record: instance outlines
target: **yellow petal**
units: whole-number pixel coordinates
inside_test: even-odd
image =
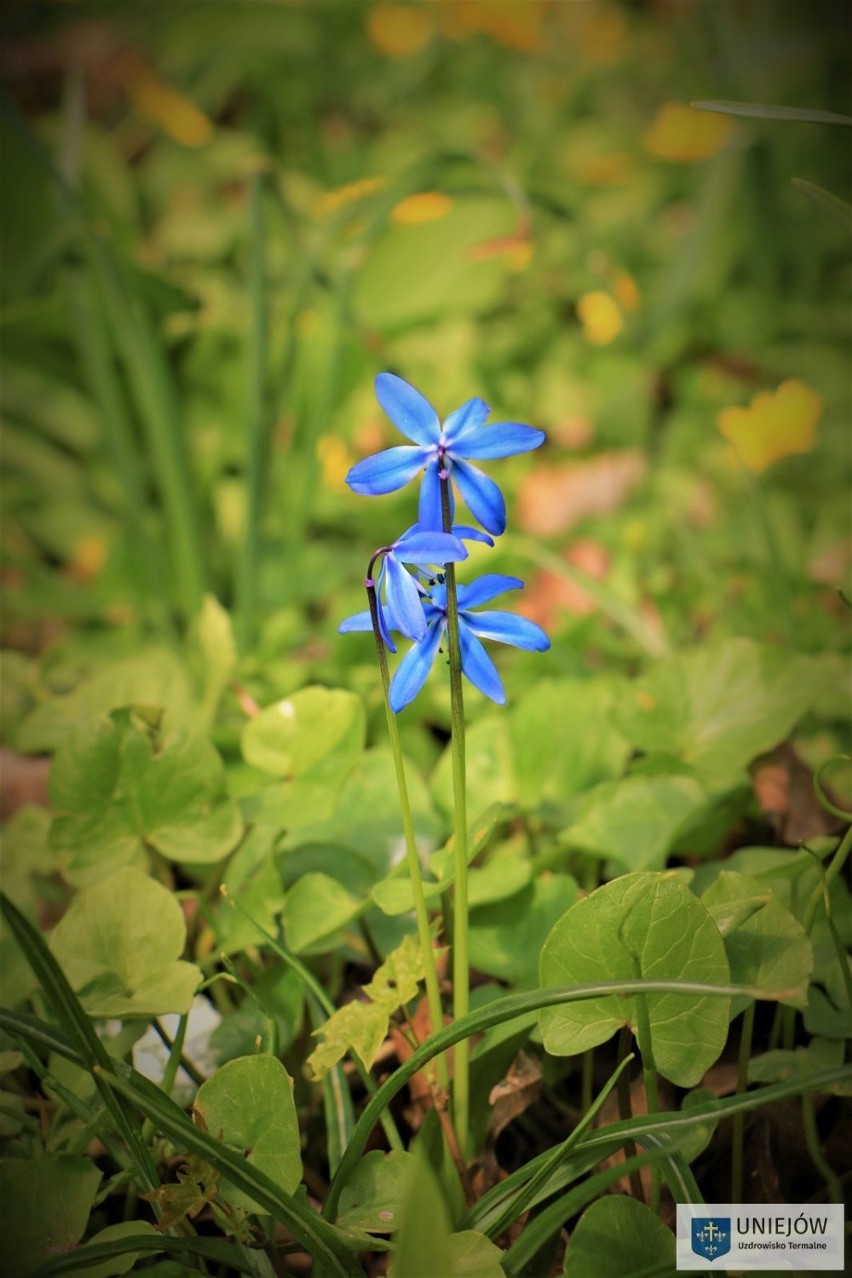
[[[180,93],[160,80],[151,71],[144,69],[133,75],[127,82],[127,92],[137,112],[150,122],[155,124],[176,141],[188,147],[198,147],[204,145],[212,135],[213,127],[210,121],[196,106]]]
[[[585,338],[594,345],[607,345],[622,331],[623,325],[622,313],[616,301],[607,293],[600,291],[593,291],[582,295],[577,304],[577,312],[583,325]]]
[[[719,430],[733,446],[742,464],[755,473],[761,473],[773,462],[783,457],[809,452],[813,447],[816,425],[822,410],[822,400],[818,393],[799,379],[788,379],[779,386],[775,392],[763,391],[756,394],[748,407],[731,407],[720,411],[717,421]]]
[[[685,162],[700,160],[716,154],[725,144],[733,126],[730,117],[697,110],[678,103],[666,103],[660,107],[650,128],[644,136],[645,148],[660,159]]]
[[[391,213],[391,221],[397,225],[412,226],[435,221],[446,215],[452,207],[452,199],[439,192],[424,192],[405,197],[396,204]]]
[[[419,50],[427,44],[433,33],[432,15],[427,9],[410,5],[394,4],[378,4],[367,15],[366,26],[369,39],[381,52],[390,57],[405,57]]]
[[[640,295],[637,283],[632,275],[625,270],[618,271],[613,280],[613,289],[616,299],[624,310],[633,311],[638,309],[640,305]]]

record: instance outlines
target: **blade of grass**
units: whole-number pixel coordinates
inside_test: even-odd
[[[175,391],[166,357],[147,311],[127,283],[126,276],[108,242],[91,227],[84,204],[5,96],[0,104],[11,128],[22,140],[58,188],[67,217],[79,233],[88,266],[108,316],[117,351],[125,369],[135,405],[146,436],[169,533],[169,561],[173,565],[177,603],[185,620],[196,614],[204,591],[205,574],[193,492],[183,442],[183,432]]]
[[[770,120],[837,124],[848,126],[852,125],[852,117],[844,114],[810,108],[797,108],[780,105],[763,104],[725,100],[697,100],[689,104],[695,109],[715,113]]]
[[[574,1149],[583,1133],[588,1129],[624,1070],[633,1058],[632,1054],[624,1057],[566,1140],[551,1150],[542,1164],[513,1198],[482,1231],[492,1238],[498,1237],[529,1207],[538,1191],[550,1178],[552,1174]]]
[[[267,400],[268,301],[267,297],[265,235],[263,210],[264,188],[262,174],[254,174],[251,181],[250,194],[251,258],[249,287],[250,299],[250,321],[246,346],[248,378],[246,509],[243,543],[234,584],[236,607],[236,628],[239,644],[243,650],[252,643],[257,619],[260,533],[269,463],[271,417]]]
[[[848,233],[852,233],[852,206],[848,202],[819,186],[802,179],[795,178],[791,180],[792,186],[829,216]]]
[[[254,1264],[245,1258],[238,1247],[218,1239],[200,1237],[174,1238],[159,1234],[142,1234],[135,1236],[126,1236],[105,1242],[84,1244],[71,1251],[45,1262],[29,1274],[29,1278],[51,1278],[134,1253],[164,1252],[177,1256],[196,1256],[215,1261],[241,1273],[251,1274],[255,1272]]]
[[[658,1164],[665,1155],[665,1150],[653,1149],[633,1156],[590,1177],[577,1187],[550,1204],[528,1223],[517,1242],[505,1253],[501,1263],[508,1278],[514,1278],[533,1258],[549,1237],[569,1219],[598,1197],[614,1183],[620,1180],[627,1174],[640,1171],[645,1166]]]
[[[133,1114],[104,1082],[104,1078],[114,1072],[116,1065],[95,1032],[94,1027],[40,933],[4,894],[0,894],[0,908],[64,1032],[80,1054],[83,1067],[95,1074],[100,1092],[118,1133],[126,1143],[137,1175],[148,1190],[157,1189],[159,1182],[156,1165],[150,1150],[142,1137],[141,1127]]]
[[[363,1239],[352,1239],[290,1195],[246,1159],[243,1155],[194,1125],[182,1110],[150,1081],[130,1070],[107,1074],[97,1065],[96,1074],[110,1089],[119,1094],[156,1123],[158,1127],[172,1142],[201,1156],[258,1204],[260,1209],[283,1223],[312,1256],[323,1274],[336,1275],[340,1278],[363,1278],[363,1271],[350,1251],[363,1247]]]
[[[332,1181],[323,1211],[328,1218],[334,1219],[342,1186],[364,1150],[372,1128],[389,1102],[414,1074],[420,1071],[436,1056],[462,1039],[542,1008],[610,994],[675,993],[726,996],[744,995],[750,998],[768,999],[768,992],[750,987],[691,982],[633,980],[541,989],[505,996],[451,1023],[429,1038],[378,1090],[363,1111],[337,1172]],[[783,997],[787,991],[776,991],[776,997]]]

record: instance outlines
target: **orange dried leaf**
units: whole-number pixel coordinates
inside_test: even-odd
[[[518,520],[524,531],[537,535],[548,536],[566,531],[586,517],[605,514],[617,509],[643,478],[647,467],[645,458],[638,449],[605,452],[587,461],[571,462],[556,466],[540,464],[526,477],[521,487],[518,503]]]

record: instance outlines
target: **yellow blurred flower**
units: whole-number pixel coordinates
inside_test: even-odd
[[[107,547],[103,538],[92,533],[79,538],[73,546],[67,567],[68,575],[76,581],[87,582],[94,580],[99,576],[105,564],[107,556]]]
[[[396,204],[391,213],[391,221],[398,225],[411,226],[435,221],[445,216],[451,210],[452,202],[449,197],[439,192],[424,192],[405,197]]]
[[[372,176],[353,181],[340,187],[324,193],[317,199],[316,210],[317,216],[323,217],[331,215],[347,205],[358,201],[372,194],[387,185],[387,178],[382,176]]]
[[[774,391],[761,391],[753,397],[748,407],[729,407],[719,413],[717,422],[720,432],[733,446],[741,463],[755,473],[760,474],[773,462],[783,457],[809,452],[813,447],[816,425],[823,408],[821,396],[800,379],[787,379]]]
[[[453,0],[453,2],[435,6],[446,34],[456,39],[463,39],[470,35],[480,33],[488,35],[504,46],[528,52],[534,51],[540,46],[542,17],[546,6],[539,0]]]
[[[659,108],[652,124],[643,139],[645,148],[658,158],[676,162],[689,162],[707,158],[717,153],[725,144],[733,127],[730,117],[697,110],[679,103],[666,103]]]
[[[134,107],[139,114],[162,129],[169,136],[186,147],[199,147],[205,144],[213,134],[213,126],[209,119],[188,99],[176,90],[163,82],[148,68],[139,68],[126,81],[127,92]]]
[[[592,291],[582,295],[577,304],[577,312],[584,328],[584,335],[589,342],[595,345],[607,345],[623,330],[623,318],[621,310],[613,297],[602,291]]]
[[[434,28],[432,11],[420,5],[406,4],[379,4],[372,8],[367,15],[366,25],[368,37],[379,51],[390,57],[404,57],[416,52],[427,44],[432,36]]]
[[[624,269],[616,273],[612,282],[613,291],[618,302],[624,311],[636,311],[640,305],[640,295],[637,283],[632,275]]]
[[[354,460],[346,444],[336,436],[323,435],[316,441],[316,455],[321,465],[323,485],[330,490],[338,491],[345,485],[345,478]]]

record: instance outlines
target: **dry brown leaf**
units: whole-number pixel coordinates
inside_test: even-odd
[[[534,535],[549,536],[566,531],[586,517],[609,513],[618,508],[644,477],[647,467],[645,456],[637,449],[603,453],[586,461],[571,462],[555,466],[542,464],[535,468],[523,481],[518,501],[518,521],[523,530]]]
[[[552,572],[545,570],[538,573],[531,582],[518,609],[528,618],[535,621],[546,630],[551,629],[557,621],[560,612],[566,611],[578,616],[586,616],[596,607],[582,586]],[[590,539],[582,539],[564,550],[563,555],[566,561],[595,580],[604,580],[609,572],[611,560],[609,553],[603,545]]]
[[[784,843],[793,846],[814,837],[831,833],[836,827],[836,822],[823,808],[814,791],[812,773],[799,758],[790,743],[783,743],[762,757],[752,767],[752,783],[761,812]]]
[[[4,819],[10,816],[19,808],[28,804],[46,805],[48,801],[48,777],[50,766],[50,760],[42,757],[25,757],[16,755],[5,749],[0,749],[0,814]]]

